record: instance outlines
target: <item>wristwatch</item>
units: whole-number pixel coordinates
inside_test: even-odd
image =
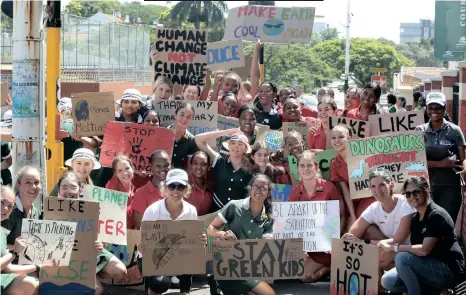
[[[9,253],[15,256],[16,257],[18,257],[18,253],[14,250],[9,250]]]
[[[394,252],[398,252],[399,243],[395,243],[394,246]]]

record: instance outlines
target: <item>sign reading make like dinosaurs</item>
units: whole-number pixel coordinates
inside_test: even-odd
[[[347,142],[346,147],[348,169],[350,192],[352,199],[371,197],[370,185],[368,177],[369,171],[383,168],[390,172],[396,184],[395,192],[399,192],[404,181],[410,176],[416,175],[423,176],[428,180],[428,173],[423,133],[417,132],[410,132],[408,133],[395,134],[358,139]]]

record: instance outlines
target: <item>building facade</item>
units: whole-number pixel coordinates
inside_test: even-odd
[[[430,39],[434,38],[434,21],[427,19],[421,19],[419,23],[400,23],[400,44],[403,44],[412,41],[416,42],[421,40],[421,38],[426,39]]]

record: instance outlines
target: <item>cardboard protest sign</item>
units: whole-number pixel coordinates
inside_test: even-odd
[[[290,171],[290,176],[292,181],[292,185],[294,186],[298,184],[300,182],[300,178],[298,170],[298,164],[297,157],[293,156],[294,155],[289,155],[288,158],[289,167]]]
[[[371,135],[370,130],[370,126],[369,122],[364,121],[345,117],[334,116],[330,116],[329,119],[329,130],[332,130],[336,125],[341,124],[345,125],[351,130],[352,134],[352,138],[366,138],[370,136]]]
[[[428,173],[423,133],[418,132],[411,132],[399,134],[384,135],[362,139],[357,139],[347,142],[346,148],[350,193],[352,199],[371,197],[370,185],[368,175],[369,171],[382,167],[386,169],[391,173],[396,185],[395,192],[400,192],[402,184],[409,176],[414,175],[424,176],[428,180]]]
[[[28,219],[22,219],[21,236],[26,240],[25,242],[26,246],[23,252],[19,253],[19,264],[47,264],[52,265],[52,261],[54,260],[60,261],[60,265],[64,266],[68,266],[75,241],[76,227],[76,222],[70,222]]]
[[[322,252],[331,250],[332,238],[340,238],[340,218],[339,201],[317,201],[295,202],[273,202],[273,213],[274,223],[273,227],[274,238],[278,239],[303,238],[303,250],[307,252]]]
[[[242,40],[238,39],[239,40],[224,41],[216,42],[207,44],[207,68],[212,71],[225,70],[232,68],[244,67],[245,63]]]
[[[348,295],[352,294],[371,295],[378,295],[379,265],[379,249],[375,246],[342,240],[334,238],[332,242],[331,269],[330,295]]]
[[[417,126],[424,124],[424,111],[409,111],[411,112],[393,113],[388,113],[377,115],[369,115],[369,121],[371,133],[371,136],[377,136],[383,134],[388,134],[401,132],[402,133],[412,131],[414,131]]]
[[[245,66],[237,68],[234,70],[241,78],[243,81],[247,81],[249,79],[252,63],[252,56],[246,56],[244,57],[245,61]]]
[[[198,216],[198,220],[200,220],[204,221],[204,230],[206,231],[208,227],[212,222],[215,218],[217,216],[218,212],[214,212],[206,215],[200,216]],[[207,237],[206,254],[206,261],[210,261],[213,259],[212,254],[212,241],[216,239],[208,235]]]
[[[292,186],[287,184],[273,184],[272,187],[272,201],[275,202],[284,202],[288,201],[290,194],[291,194]]]
[[[177,101],[173,100],[160,100],[153,103],[155,111],[159,114],[161,122],[161,126],[167,127],[175,122],[175,110],[183,103],[190,103],[194,107],[195,113],[192,124],[188,127],[188,131],[195,135],[216,130],[217,126],[218,103],[215,101],[182,100]]]
[[[83,199],[87,201],[96,201],[100,203],[99,225],[98,230],[99,235],[98,237],[101,242],[104,242],[116,244],[126,245],[127,239],[127,208],[128,194],[113,190],[90,185],[84,185],[82,193]]]
[[[115,120],[114,97],[113,92],[89,92],[85,93],[76,93],[71,95],[72,103],[72,116],[76,126],[75,131],[80,137],[93,136],[99,136],[104,135],[105,126],[107,122]]]
[[[226,130],[230,129],[239,128],[239,120],[238,118],[221,115],[218,115],[217,118],[217,130]]]
[[[314,21],[315,11],[315,7],[282,7],[249,5],[230,9],[226,23],[224,36],[223,40],[234,40],[239,39],[251,41],[255,41],[259,39],[263,42],[278,43],[297,43],[310,44]]]
[[[310,124],[306,122],[283,122],[283,128],[282,126],[283,132],[283,136],[286,137],[291,131],[295,131],[301,134],[302,138],[303,138],[303,142],[307,150],[308,146],[309,132],[309,128],[315,124]],[[319,125],[320,123],[319,119],[315,121],[318,122]]]
[[[330,180],[330,165],[332,160],[337,156],[337,152],[335,150],[331,149],[332,150],[326,150],[319,152],[316,153],[316,159],[318,163],[322,176],[322,178],[326,180]]]
[[[2,107],[8,105],[7,102],[10,98],[9,92],[8,90],[8,86],[7,82],[1,82],[1,89],[0,106]]]
[[[147,246],[143,255],[143,276],[168,275],[197,274],[206,274],[205,261],[205,248],[198,236],[204,233],[204,221],[200,220],[184,220],[182,221],[143,221],[141,227],[142,242],[147,242]]]
[[[187,30],[158,28],[156,31],[156,39],[154,49],[157,54],[153,60],[153,72],[154,82],[159,76],[164,76],[168,78],[175,84],[200,86],[204,86],[207,66],[206,62],[207,42],[207,30]]]
[[[215,280],[254,280],[295,279],[300,279],[304,277],[304,259],[302,249],[302,239],[255,239],[253,240],[238,240],[234,241],[228,240],[219,240],[213,241],[213,267]]]
[[[56,290],[60,285],[67,290],[82,290],[85,286],[88,291],[90,289],[95,290],[96,278],[95,274],[96,268],[96,251],[94,245],[98,235],[99,203],[80,200],[66,199],[60,199],[53,197],[47,197],[44,202],[44,220],[67,221],[72,221],[77,223],[75,239],[71,255],[70,261],[68,266],[61,266],[55,269],[41,269],[40,276],[41,289],[44,289],[45,294],[49,294],[45,290]]]
[[[139,230],[135,230],[127,229],[127,240],[126,245],[111,244],[107,244],[106,249],[115,255],[121,262],[125,264],[127,271],[127,275],[123,279],[119,280],[112,280],[111,284],[128,287],[140,287],[136,289],[144,290],[143,282],[144,282],[143,278],[141,274],[138,269],[137,260],[137,253],[138,255],[137,245],[140,241],[141,236]]]
[[[174,132],[168,129],[155,127],[149,125],[141,124],[111,121],[107,123],[103,142],[101,146],[100,163],[107,167],[111,167],[114,157],[120,154],[125,154],[131,159],[135,167],[139,171],[151,171],[150,156],[155,150],[161,149],[167,152],[171,156],[173,149],[174,141],[175,137]]]

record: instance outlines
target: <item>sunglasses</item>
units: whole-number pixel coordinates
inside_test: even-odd
[[[179,183],[174,183],[170,184],[166,187],[171,191],[177,190],[179,191],[183,191],[185,190],[187,186]]]
[[[421,190],[417,189],[412,191],[407,191],[403,193],[406,198],[411,198],[411,196],[417,197],[421,194]]]
[[[267,28],[274,28],[278,29],[282,27],[283,25],[284,24],[279,24],[275,25],[271,24],[265,24],[263,25]]]

